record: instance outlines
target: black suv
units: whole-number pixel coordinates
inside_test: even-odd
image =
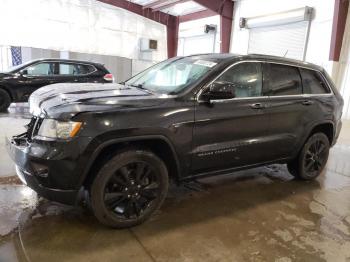
[[[286,163],[292,175],[303,180],[315,179],[326,165],[330,147],[335,144],[341,128],[343,100],[326,72],[318,66],[281,58],[257,55],[240,56],[228,54],[208,54],[169,59],[152,67],[121,84],[64,84],[52,90],[48,86],[35,92],[30,99],[30,109],[34,116],[28,126],[28,132],[14,137],[7,142],[8,151],[15,162],[18,176],[29,186],[46,198],[68,204],[75,204],[85,195],[89,196],[94,214],[103,224],[114,227],[129,227],[145,221],[162,203],[167,193],[169,181],[182,182],[210,175],[216,175],[273,163]]]
[[[106,68],[102,64],[75,60],[53,59],[38,59],[12,68],[5,72],[0,72],[0,111],[6,110],[12,102],[26,102],[31,93],[32,93],[39,88],[50,84],[59,83],[67,83],[65,82],[75,83],[89,82],[104,83],[113,82],[113,77]]]

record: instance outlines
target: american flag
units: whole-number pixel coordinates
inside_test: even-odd
[[[21,47],[11,46],[12,65],[14,66],[22,64],[22,60]]]

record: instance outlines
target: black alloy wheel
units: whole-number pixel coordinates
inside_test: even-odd
[[[329,154],[330,145],[328,137],[323,133],[316,133],[308,139],[296,160],[288,164],[288,168],[291,174],[299,178],[306,180],[310,180],[315,178],[319,176],[323,170],[327,162]]]
[[[143,150],[130,150],[116,155],[102,167],[92,185],[91,194],[91,198],[92,208],[99,221],[108,226],[119,228],[129,227],[143,222],[160,207],[166,195],[168,187],[168,174],[165,164],[155,155],[151,152]]]
[[[104,196],[104,203],[108,209],[122,219],[139,218],[145,210],[151,206],[153,201],[161,194],[159,181],[154,174],[154,170],[148,163],[142,162],[133,162],[122,167],[115,171],[114,175],[110,177],[105,187]]]
[[[309,148],[306,152],[303,160],[304,170],[309,173],[318,172],[322,171],[322,168],[324,164],[327,159],[328,155],[326,150],[327,148],[323,140],[315,140],[309,147]]]

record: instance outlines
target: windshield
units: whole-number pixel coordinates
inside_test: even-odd
[[[198,59],[198,57],[183,57],[185,58],[167,60],[156,65],[135,76],[126,82],[125,84],[149,90],[153,92],[167,94],[174,94],[183,90],[195,82],[218,64],[211,61]]]

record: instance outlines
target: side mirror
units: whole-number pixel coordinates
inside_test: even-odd
[[[29,70],[25,69],[20,71],[20,75],[24,76],[27,75],[28,75],[28,71]]]
[[[202,98],[206,101],[216,100],[227,99],[231,99],[235,97],[235,84],[231,82],[225,81],[217,81],[219,82],[214,82],[206,92],[201,95]]]

